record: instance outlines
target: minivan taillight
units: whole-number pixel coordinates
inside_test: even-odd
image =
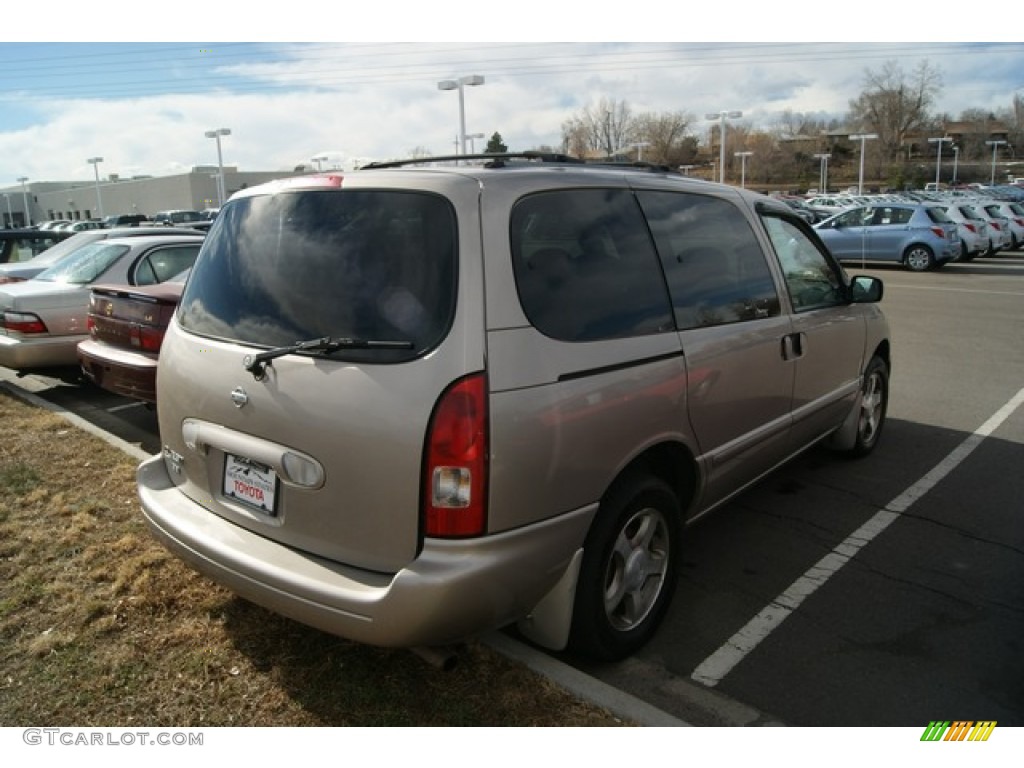
[[[486,377],[482,373],[471,375],[456,382],[443,393],[434,410],[427,433],[423,497],[424,535],[431,537],[466,537],[480,535],[485,531],[488,463],[488,426]]]

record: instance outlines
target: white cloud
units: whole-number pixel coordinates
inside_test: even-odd
[[[694,44],[657,43],[642,47],[617,44],[365,44],[268,47],[248,59],[210,66],[210,87],[196,88],[196,70],[181,64],[184,93],[117,98],[119,71],[108,71],[110,80],[95,83],[99,98],[52,95],[7,94],[6,105],[36,110],[27,128],[13,125],[10,110],[0,110],[0,180],[27,176],[34,181],[92,179],[88,157],[104,156],[101,173],[162,175],[216,162],[216,146],[203,132],[225,126],[233,132],[222,140],[224,163],[245,170],[287,170],[329,152],[333,162],[401,157],[420,146],[440,155],[450,153],[459,128],[457,93],[437,90],[438,80],[478,73],[486,77],[485,85],[465,88],[466,130],[489,137],[497,131],[513,151],[560,143],[560,125],[582,107],[603,97],[626,100],[634,111],[685,111],[695,116],[695,130],[702,132],[704,113],[739,108],[752,125],[768,127],[782,109],[841,117],[861,87],[864,71],[895,57],[909,71],[923,57],[943,69],[945,86],[938,108],[954,114],[972,105],[992,109],[1009,106],[1015,89],[1024,88],[1024,44],[1009,45],[999,54],[960,56],[953,44],[838,45]]]

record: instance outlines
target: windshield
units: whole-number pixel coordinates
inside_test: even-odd
[[[87,284],[96,280],[122,256],[129,250],[128,246],[99,241],[82,247],[39,274],[35,279],[73,284]]]
[[[383,341],[406,341],[401,347],[341,348],[328,352],[337,359],[399,362],[421,355],[441,341],[453,318],[455,295],[455,216],[444,197],[413,192],[315,190],[239,199],[225,206],[192,271],[179,307],[179,325],[193,333],[272,348],[323,337]]]
[[[81,232],[48,248],[40,254],[29,260],[29,266],[42,268],[53,264],[84,245],[102,239],[104,235],[93,232]],[[23,266],[22,263],[16,266]]]

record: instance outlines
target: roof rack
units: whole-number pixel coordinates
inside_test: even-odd
[[[438,162],[445,162],[475,160],[485,160],[485,167],[503,167],[506,160],[523,160],[547,163],[584,163],[579,159],[568,155],[533,151],[515,153],[497,153],[430,156],[369,163],[359,169],[372,169],[389,168]]]
[[[359,170],[392,168],[431,163],[476,160],[482,160],[484,168],[502,168],[509,164],[507,161],[528,161],[532,163],[584,165],[588,166],[619,169],[645,170],[660,172],[680,173],[678,169],[663,165],[641,162],[587,161],[565,154],[532,151],[510,153],[495,153],[433,156],[369,163]]]

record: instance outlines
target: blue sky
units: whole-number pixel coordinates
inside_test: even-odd
[[[634,112],[680,111],[693,115],[695,133],[707,131],[706,112],[743,110],[743,123],[769,129],[784,109],[839,118],[862,87],[865,71],[895,61],[908,72],[925,59],[942,73],[943,87],[936,107],[955,116],[965,108],[1007,109],[1015,92],[1024,92],[1024,42],[779,42],[736,26],[736,33],[756,42],[600,42],[633,32],[621,23],[607,29],[536,23],[527,2],[519,23],[475,24],[460,30],[493,42],[431,42],[431,27],[414,14],[384,27],[374,17],[353,18],[348,10],[326,20],[316,5],[288,17],[298,30],[271,24],[238,28],[237,10],[219,17],[210,5],[192,15],[185,7],[175,23],[139,26],[150,34],[157,28],[168,40],[88,42],[57,26],[46,31],[64,42],[0,42],[0,187],[23,175],[35,181],[91,179],[94,171],[85,158],[101,156],[100,176],[165,175],[216,162],[216,146],[203,132],[227,126],[233,133],[221,141],[225,163],[246,170],[288,170],[317,156],[328,156],[325,166],[347,168],[356,162],[405,156],[418,147],[439,154],[452,152],[458,128],[458,94],[437,90],[438,81],[470,74],[482,74],[485,84],[465,90],[466,133],[500,134],[513,151],[560,143],[561,123],[601,97],[626,101]],[[310,39],[334,27],[343,36],[342,19],[354,20],[353,29],[389,30],[406,43],[364,41],[287,43],[282,39]],[[230,30],[235,40],[187,42],[197,29]],[[579,42],[544,42],[543,34],[571,27]],[[878,37],[879,28],[834,25],[832,32]],[[709,21],[687,11],[687,30],[709,28]],[[122,4],[137,16],[149,13],[136,4]],[[835,17],[851,13],[851,7],[821,13]],[[467,19],[481,13],[466,7]],[[304,0],[288,7],[301,11]]]

